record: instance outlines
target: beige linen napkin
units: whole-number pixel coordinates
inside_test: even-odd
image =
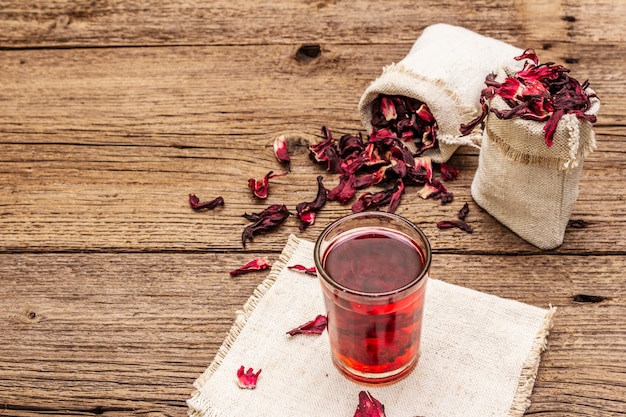
[[[242,417],[281,416],[352,417],[357,406],[359,390],[367,390],[384,405],[387,417],[462,417],[522,416],[530,403],[529,398],[555,309],[543,309],[450,284],[431,278],[428,284],[424,313],[421,354],[417,368],[406,378],[394,384],[380,387],[360,385],[342,376],[331,363],[327,334],[289,336],[285,333],[325,312],[321,290],[317,278],[285,268],[297,264],[313,267],[313,243],[290,235],[285,248],[266,279],[244,306],[214,360],[207,369],[194,383],[196,390],[188,401],[189,415],[193,417]],[[255,370],[262,369],[256,389],[248,390],[238,388],[236,373],[241,365]],[[430,271],[435,276],[443,271]]]

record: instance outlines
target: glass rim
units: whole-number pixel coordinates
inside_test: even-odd
[[[366,212],[353,213],[337,219],[326,226],[315,242],[313,253],[316,270],[323,280],[335,288],[349,294],[362,297],[379,298],[395,295],[406,291],[417,284],[425,278],[429,273],[432,255],[430,243],[423,231],[416,225],[408,219],[402,216],[392,213],[377,211],[364,211]],[[375,293],[357,290],[344,286],[333,279],[326,271],[323,266],[321,258],[321,243],[326,236],[331,232],[334,227],[348,220],[360,217],[377,217],[386,218],[399,221],[403,223],[418,234],[422,242],[415,242],[419,244],[423,242],[423,247],[419,245],[424,251],[424,263],[422,271],[412,280],[408,283],[396,289]]]

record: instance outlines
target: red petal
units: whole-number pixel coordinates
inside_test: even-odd
[[[461,220],[465,220],[465,219],[469,212],[469,208],[468,203],[465,203],[464,205],[459,211],[457,215],[458,219]]]
[[[310,321],[287,332],[291,337],[298,334],[321,335],[326,328],[327,324],[327,317],[323,315],[318,315],[315,319]]]
[[[261,368],[256,374],[251,367],[246,371],[243,365],[238,369],[237,374],[238,382],[238,386],[243,389],[252,389],[256,388],[258,378],[262,370]]]
[[[213,200],[204,202],[200,202],[200,200],[197,196],[193,194],[189,194],[189,203],[192,209],[196,210],[209,209],[213,209],[219,206],[224,206],[224,201],[222,197],[217,197]]]
[[[302,230],[309,226],[314,224],[317,210],[318,211],[326,204],[328,191],[327,191],[322,182],[323,176],[317,176],[318,188],[318,192],[315,200],[311,202],[304,202],[297,204],[296,208],[297,214],[301,221],[300,230]]]
[[[305,273],[306,274],[315,276],[317,275],[316,268],[315,266],[308,268],[302,265],[298,264],[295,265],[289,266],[288,265],[288,269],[294,270]]]
[[[264,270],[269,268],[273,265],[264,257],[259,258],[248,262],[241,267],[230,272],[230,276],[235,276],[254,271]]]
[[[459,169],[451,165],[446,163],[442,163],[440,166],[440,170],[442,177],[443,180],[448,181],[453,181],[457,179],[459,171]]]
[[[402,180],[398,180],[396,184],[396,188],[391,197],[387,211],[387,212],[391,213],[395,213],[400,202],[401,197],[404,192],[404,184]]]
[[[527,48],[522,54],[522,55],[516,57],[513,59],[518,60],[529,59],[533,61],[536,66],[539,62],[539,61],[538,57],[533,48]]]
[[[381,111],[387,121],[393,120],[397,118],[397,115],[395,107],[392,100],[390,98],[384,97],[381,100]]]
[[[365,391],[361,391],[359,394],[359,404],[355,412],[354,417],[386,417],[384,410],[384,405],[370,394],[369,392]]]
[[[467,223],[463,220],[449,220],[447,221],[443,221],[437,222],[437,227],[440,229],[455,228],[453,227],[459,228],[467,232],[467,233],[471,233],[473,232],[473,228]]]
[[[269,191],[269,179],[280,176],[286,175],[288,173],[274,174],[273,175],[273,171],[269,171],[264,177],[263,179],[258,180],[252,178],[248,180],[248,185],[252,192],[254,196],[260,199],[264,199],[267,198]]]
[[[274,152],[277,159],[280,163],[290,163],[290,156],[287,147],[287,143],[283,134],[275,139],[273,146]]]

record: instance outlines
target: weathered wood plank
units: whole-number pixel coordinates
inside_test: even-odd
[[[3,75],[3,88],[0,94],[0,141],[53,142],[93,141],[95,132],[98,143],[172,143],[171,136],[179,136],[182,144],[202,143],[207,135],[269,135],[286,130],[318,134],[321,125],[351,131],[362,129],[357,110],[358,100],[365,89],[381,72],[382,67],[403,58],[410,46],[398,44],[386,46],[341,44],[324,47],[320,57],[307,63],[296,61],[297,46],[270,46],[94,49],[0,51],[0,69]],[[583,55],[577,63],[567,64],[573,75],[582,80],[589,79],[603,102],[598,125],[622,125],[620,98],[626,87],[622,61],[626,48],[599,47],[594,45],[583,48]],[[541,55],[545,61],[554,60],[564,65],[564,51],[551,50]]]
[[[393,59],[371,46],[342,46],[323,54],[319,60],[305,65],[294,60],[292,47],[272,46],[266,56],[255,52],[258,47],[109,49],[1,52],[5,91],[0,99],[0,143],[2,147],[0,237],[2,251],[69,251],[241,250],[240,235],[246,223],[241,214],[263,208],[265,203],[253,200],[246,187],[247,179],[282,169],[274,159],[270,143],[278,133],[291,133],[290,147],[294,154],[293,173],[275,180],[267,203],[282,202],[292,207],[314,197],[316,175],[325,173],[307,158],[306,144],[321,139],[320,127],[327,124],[337,135],[361,131],[356,108],[361,91],[379,74],[380,67]],[[624,252],[624,180],[623,137],[618,96],[626,87],[616,84],[603,66],[579,65],[582,71],[596,71],[598,91],[606,102],[601,111],[612,112],[597,124],[599,148],[585,165],[579,202],[572,217],[590,225],[585,230],[571,230],[560,252]],[[458,206],[442,206],[407,193],[399,211],[423,225],[431,236],[435,247],[442,251],[514,252],[535,250],[473,205],[471,221],[478,232],[471,236],[454,231],[437,232],[433,222],[453,216]],[[464,150],[451,161],[462,169],[459,181],[450,185],[459,203],[470,201],[469,188],[477,162],[476,152]],[[222,194],[228,205],[212,213],[192,213],[185,202],[188,192],[206,198]],[[276,235],[257,239],[265,250],[278,251],[286,234],[298,233],[295,218]],[[329,204],[315,226],[301,235],[313,238],[325,223],[350,209]],[[254,77],[250,75],[243,56],[259,56]],[[358,59],[371,51],[377,62],[365,69]],[[615,51],[608,50],[614,67],[618,63]],[[327,175],[326,186],[334,185],[337,179]],[[395,52],[399,57],[404,51],[399,46]]]
[[[5,254],[0,257],[0,275],[3,279],[3,292],[12,295],[0,304],[0,332],[3,336],[0,352],[2,405],[13,415],[13,408],[27,404],[31,410],[97,413],[114,410],[163,415],[182,415],[193,381],[211,361],[233,321],[235,313],[264,278],[264,272],[231,278],[227,272],[260,253],[230,255],[206,254],[71,254],[61,255]],[[551,305],[558,307],[548,349],[544,354],[533,397],[532,414],[593,416],[596,409],[609,416],[626,415],[626,370],[623,359],[626,354],[625,290],[614,278],[622,273],[623,257],[608,256],[469,256],[440,254],[433,259],[432,276],[449,282],[544,307]],[[604,301],[597,303],[580,303],[572,300],[577,293],[605,297]]]
[[[240,216],[246,212],[258,212],[271,203],[285,203],[293,212],[300,201],[313,201],[316,191],[315,175],[324,175],[326,186],[330,188],[338,182],[337,175],[329,174],[309,160],[304,148],[294,155],[291,174],[270,180],[270,197],[265,201],[254,200],[247,186],[248,177],[261,177],[270,170],[281,172],[268,143],[257,149],[251,144],[249,157],[256,156],[257,161],[241,161],[225,158],[219,146],[189,149],[166,147],[146,147],[38,145],[37,160],[7,163],[1,176],[14,179],[14,184],[4,183],[1,203],[0,230],[2,251],[143,251],[242,250],[241,235],[248,222]],[[408,188],[397,212],[422,225],[437,252],[452,251],[498,253],[537,252],[535,248],[518,238],[472,202],[469,189],[477,163],[476,155],[457,155],[450,161],[459,166],[461,173],[458,180],[447,185],[455,195],[455,202],[445,206],[434,200],[423,200],[416,195],[418,187]],[[623,209],[625,160],[604,161],[602,153],[587,163],[580,185],[579,199],[571,219],[584,221],[586,228],[568,228],[565,243],[557,252],[590,253],[624,253],[626,214]],[[284,238],[290,233],[313,239],[328,222],[349,212],[349,207],[330,201],[321,212],[314,226],[303,232],[299,231],[297,218],[292,217],[276,231],[259,237],[247,247],[253,250],[277,251],[282,247]],[[472,235],[456,230],[438,231],[436,221],[453,218],[464,202],[470,202],[469,221],[476,231]],[[193,212],[186,201],[189,193],[196,193],[203,199],[211,199],[219,195],[225,199],[225,205],[210,212]],[[8,145],[4,147],[8,160],[18,160],[32,149],[31,145]]]
[[[417,3],[406,0],[371,2],[360,0],[339,1],[329,0],[281,1],[261,4],[249,1],[235,2],[220,0],[208,3],[196,0],[174,3],[160,0],[140,1],[111,0],[104,2],[81,0],[69,3],[61,0],[25,3],[18,0],[5,0],[0,11],[0,46],[13,48],[46,47],[146,45],[269,44],[308,42],[370,44],[391,44],[412,42],[415,33],[432,23],[441,22],[465,26],[507,40],[515,39],[519,36],[548,44],[571,39],[610,43],[622,42],[625,38],[621,23],[626,13],[624,5],[618,1],[543,2],[539,1],[518,2],[511,0],[442,3],[430,0]]]

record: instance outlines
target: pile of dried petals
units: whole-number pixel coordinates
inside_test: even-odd
[[[503,119],[519,118],[545,122],[544,130],[546,146],[551,147],[558,123],[562,116],[569,113],[573,114],[580,119],[586,119],[594,123],[597,116],[584,114],[591,107],[590,98],[585,91],[589,84],[586,80],[582,85],[575,79],[569,76],[569,69],[551,62],[539,65],[539,60],[534,50],[527,48],[516,60],[528,59],[533,62],[526,62],[522,70],[518,71],[513,77],[507,77],[502,83],[495,81],[496,74],[489,74],[484,83],[488,86],[482,91],[480,100],[483,112],[479,117],[461,126],[461,133],[466,136],[480,123],[484,120],[489,110],[487,101],[496,95],[501,96],[511,110],[490,109],[498,118]]]
[[[409,134],[387,128],[373,129],[371,135],[365,139],[360,135],[343,135],[338,142],[334,140],[331,132],[324,126],[322,132],[325,139],[319,143],[308,146],[312,157],[316,161],[324,164],[329,172],[339,174],[339,184],[327,193],[327,199],[344,205],[355,196],[357,191],[374,185],[394,184],[384,190],[374,194],[366,193],[360,196],[352,207],[353,213],[388,204],[387,212],[395,212],[406,185],[418,185],[423,187],[417,194],[422,198],[440,198],[443,205],[452,201],[453,196],[440,181],[433,177],[433,165],[430,158],[412,153],[404,142],[407,138]],[[455,179],[454,168],[444,165],[448,171],[446,178]],[[435,131],[431,130],[429,135],[422,136],[421,143]]]
[[[405,142],[411,142],[416,148],[416,154],[420,154],[427,149],[436,148],[438,145],[436,134],[437,126],[435,119],[427,105],[419,100],[410,97],[402,96],[379,95],[372,103],[372,117],[371,121],[373,132],[379,135],[392,135],[400,139]]]

